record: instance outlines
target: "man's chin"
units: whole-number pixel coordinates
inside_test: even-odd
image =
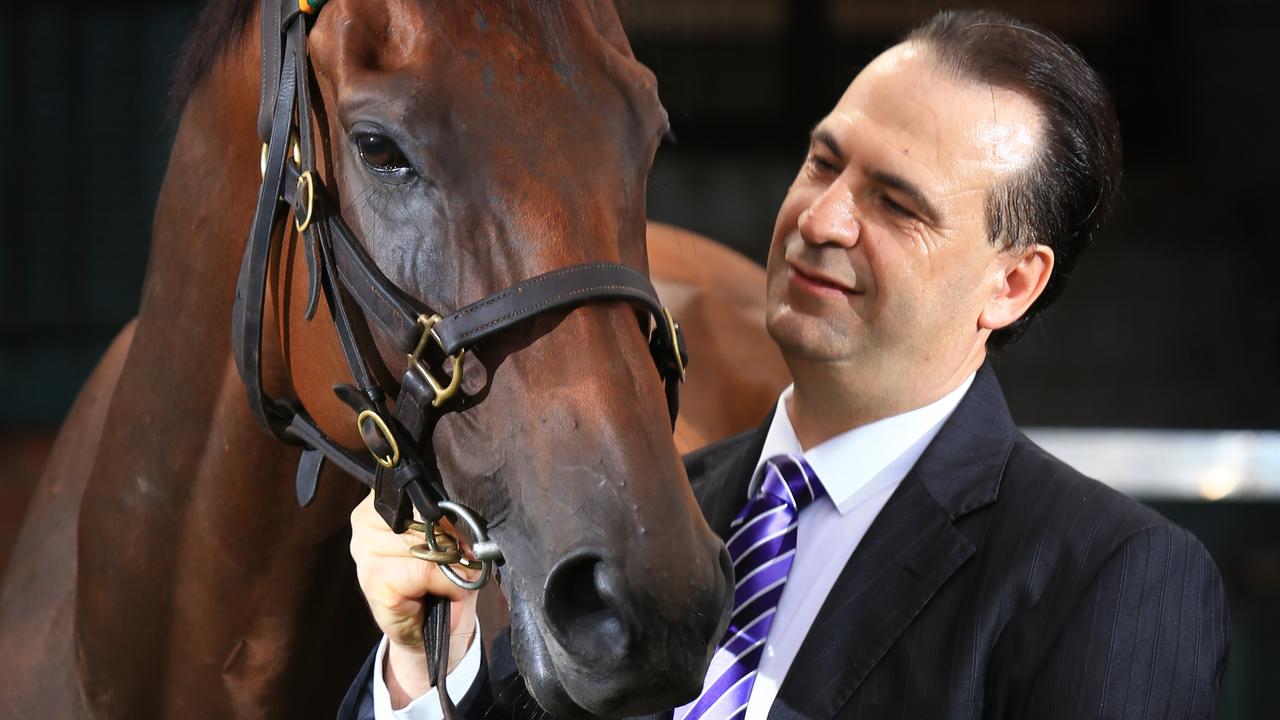
[[[796,308],[784,305],[770,311],[766,319],[767,330],[786,358],[809,362],[833,362],[845,359],[851,355],[853,339],[849,334],[850,327],[840,325],[838,319],[806,313]]]

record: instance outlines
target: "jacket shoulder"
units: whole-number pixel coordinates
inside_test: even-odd
[[[1002,576],[1005,597],[991,658],[1000,695],[1013,699],[1024,717],[1078,717],[1074,710],[1091,706],[1107,717],[1139,717],[1130,709],[1151,706],[1141,717],[1164,717],[1177,711],[1187,717],[1212,717],[1229,644],[1226,602],[1222,579],[1208,551],[1194,535],[1138,501],[1075,470],[1019,433],[1007,464],[998,499],[985,523],[982,541],[991,560],[980,562],[985,579]],[[1148,681],[1159,678],[1154,692]]]
[[[987,549],[1026,571],[1028,597],[1045,599],[1066,588],[1089,586],[1118,562],[1141,562],[1174,567],[1201,566],[1219,583],[1217,570],[1205,546],[1191,533],[1130,496],[1085,475],[1018,433],[1001,482],[998,501],[991,506],[992,514],[984,523],[984,543],[992,544]]]
[[[1157,512],[1128,495],[1082,473],[1038,445],[1018,431],[1007,461],[1000,489],[1000,498],[1015,506],[1034,505],[1036,514],[1060,514],[1088,510],[1090,514],[1113,519],[1114,523],[1108,525],[1109,535],[1121,537],[1150,528],[1177,526]]]

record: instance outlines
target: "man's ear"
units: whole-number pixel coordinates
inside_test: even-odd
[[[1052,249],[1046,245],[1034,244],[1025,248],[1008,250],[999,254],[993,262],[993,271],[998,275],[994,280],[994,288],[978,320],[979,327],[983,329],[996,330],[1009,326],[1021,317],[1042,293],[1051,275],[1054,264],[1054,254]]]

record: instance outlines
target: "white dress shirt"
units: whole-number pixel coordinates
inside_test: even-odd
[[[927,406],[847,431],[803,452],[786,409],[793,387],[787,387],[780,396],[756,469],[768,458],[781,454],[801,454],[809,462],[828,494],[800,512],[796,553],[772,623],[749,700],[745,720],[765,720],[788,670],[831,588],[876,516],[950,416],[975,378],[970,374],[955,390]],[[376,720],[442,720],[435,688],[397,712],[392,710],[381,665],[387,641],[385,637],[377,652],[373,676]],[[463,697],[479,673],[480,643],[473,641],[465,658],[446,679],[451,697]],[[714,655],[706,680],[711,682],[722,673],[731,656],[722,650]],[[756,491],[757,479],[742,500],[743,506]]]
[[[958,388],[930,405],[847,431],[803,452],[786,409],[793,388],[785,389],[779,399],[756,469],[768,458],[781,454],[801,454],[809,462],[829,496],[814,502],[799,514],[797,548],[767,639],[747,707],[745,720],[764,720],[799,649],[831,588],[876,516],[947,420],[973,381],[971,374]],[[714,656],[707,677],[709,683],[720,675],[732,656],[721,649]],[[757,490],[758,477],[742,501],[743,506]]]
[[[393,710],[389,692],[384,679],[384,659],[388,646],[388,638],[384,635],[376,651],[372,677],[375,720],[444,720],[438,695],[438,690],[434,687],[399,710]],[[456,701],[467,694],[479,674],[482,655],[480,637],[480,625],[478,618],[467,652],[452,672],[446,675],[446,683],[450,698]]]

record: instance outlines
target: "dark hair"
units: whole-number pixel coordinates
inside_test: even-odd
[[[1018,321],[992,333],[988,345],[993,348],[1003,347],[1020,337],[1032,319],[1061,294],[1079,257],[1109,215],[1116,196],[1122,171],[1121,134],[1112,103],[1099,77],[1075,49],[1047,31],[1003,14],[989,11],[943,11],[909,33],[905,40],[925,45],[943,65],[960,77],[1017,92],[1034,102],[1044,119],[1044,128],[1033,164],[1010,180],[990,190],[986,203],[987,227],[991,242],[1008,247],[1025,247],[1036,242],[1054,249],[1055,267],[1044,292]]]

